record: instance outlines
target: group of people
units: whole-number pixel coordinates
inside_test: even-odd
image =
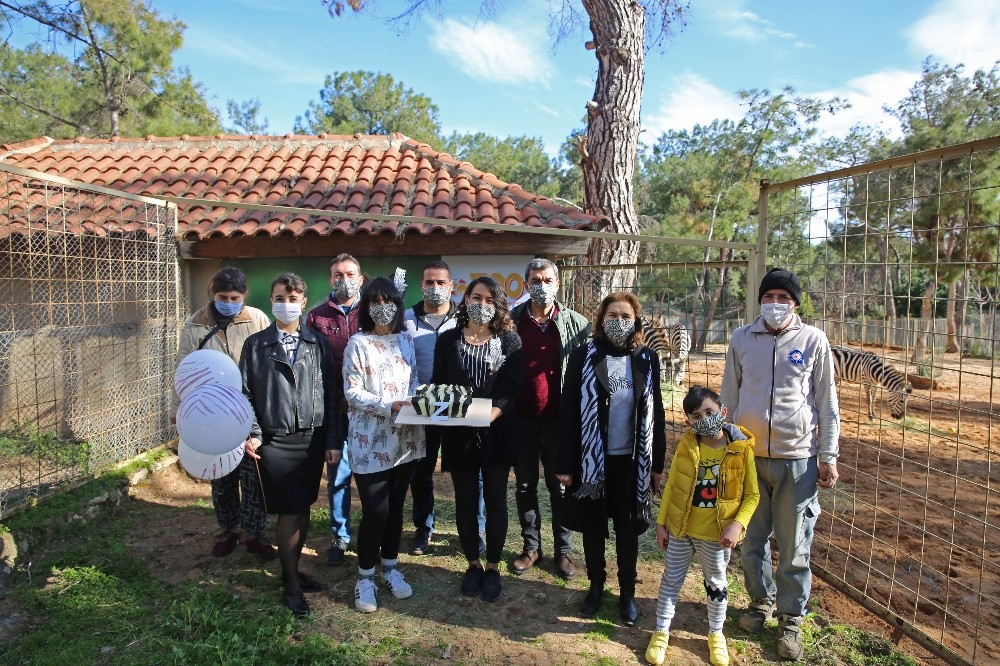
[[[472,280],[455,304],[450,269],[442,260],[427,263],[421,277],[422,300],[407,310],[395,282],[382,276],[367,281],[356,258],[344,253],[331,260],[331,293],[323,303],[308,311],[306,283],[292,272],[277,276],[271,286],[272,322],[246,303],[246,278],[237,268],[222,268],[209,285],[212,302],[185,322],[178,357],[198,348],[218,348],[238,361],[255,418],[238,473],[212,482],[213,502],[222,531],[212,552],[228,555],[241,539],[258,557],[281,559],[284,604],[298,617],[309,613],[305,594],[322,586],[298,567],[325,461],[332,537],[326,563],[342,565],[350,542],[351,477],[360,497],[355,607],[365,613],[378,609],[377,566],[385,589],[399,600],[414,594],[398,565],[406,490],[413,496],[411,555],[431,553],[434,534],[434,473],[438,460],[453,482],[458,541],[468,564],[459,587],[462,594],[495,601],[503,595],[500,562],[509,527],[507,492],[512,467],[523,548],[508,568],[517,576],[544,562],[538,484],[543,479],[549,497],[553,571],[565,579],[577,575],[571,533],[581,532],[589,587],[579,611],[590,618],[602,608],[606,576],[605,543],[613,525],[621,621],[631,627],[639,618],[635,598],[639,536],[656,523],[657,541],[666,552],[653,633],[645,655],[650,664],[664,663],[678,593],[694,555],[701,561],[708,601],[710,661],[715,665],[730,663],[722,631],[727,605],[726,570],[732,548],[740,543],[751,606],[739,621],[744,630],[759,631],[773,612],[779,618],[778,654],[792,660],[802,657],[801,623],[810,591],[809,551],[819,508],[816,488],[835,485],[839,420],[829,344],[821,330],[804,324],[795,312],[802,299],[798,277],[783,269],[772,269],[759,285],[760,318],[733,332],[720,393],[693,386],[682,401],[687,424],[665,478],[666,442],[659,359],[644,343],[638,298],[624,291],[604,297],[593,323],[557,301],[559,268],[547,259],[532,259],[524,271],[528,300],[510,309],[503,286],[488,276]],[[421,384],[458,385],[491,403],[489,427],[399,425],[394,421]],[[276,514],[276,549],[262,536],[267,513]],[[770,537],[778,546],[777,573],[772,568]]]

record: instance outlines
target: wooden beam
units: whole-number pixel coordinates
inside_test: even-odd
[[[275,257],[330,257],[345,251],[356,256],[415,256],[520,254],[525,255],[584,255],[590,239],[510,233],[449,234],[433,233],[427,235],[405,234],[401,242],[392,234],[371,235],[367,234],[318,236],[313,234],[300,237],[285,235],[270,237],[209,238],[196,241],[179,241],[181,259],[241,259]]]

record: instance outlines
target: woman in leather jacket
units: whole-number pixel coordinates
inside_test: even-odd
[[[245,343],[240,363],[245,394],[253,406],[254,419],[246,454],[259,460],[266,510],[277,515],[276,538],[284,585],[284,604],[297,616],[307,615],[309,607],[302,593],[320,590],[319,583],[298,570],[300,555],[308,533],[310,507],[317,499],[324,460],[339,442],[338,393],[339,379],[334,372],[329,348],[325,338],[304,325],[301,314],[306,304],[306,283],[294,273],[284,273],[271,282],[271,301],[275,322],[264,330],[251,336]]]

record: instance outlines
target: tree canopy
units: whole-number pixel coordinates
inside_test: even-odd
[[[13,141],[44,135],[61,138],[79,135],[101,137],[153,134],[214,133],[220,128],[217,113],[206,101],[204,91],[187,70],[174,69],[171,56],[181,47],[184,25],[178,21],[163,20],[152,7],[140,0],[73,0],[57,6],[43,0],[28,2],[0,0],[0,18],[9,30],[27,34],[31,28],[50,37],[19,48],[5,42],[0,48],[0,140]]]

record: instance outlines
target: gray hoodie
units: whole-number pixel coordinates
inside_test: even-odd
[[[839,408],[830,346],[824,331],[804,323],[794,314],[792,323],[775,336],[767,329],[762,317],[734,331],[727,354],[721,394],[723,404],[727,406],[732,422],[746,427],[756,438],[755,456],[771,458],[797,459],[818,455],[820,463],[835,462],[839,451]]]

